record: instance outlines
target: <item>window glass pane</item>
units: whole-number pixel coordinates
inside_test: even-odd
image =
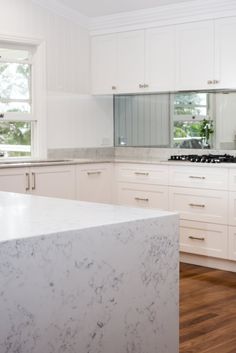
[[[1,60],[20,61],[25,61],[30,59],[30,53],[28,50],[14,49],[4,48],[0,48],[0,58]]]
[[[0,151],[4,153],[4,157],[30,156],[31,156],[31,138],[32,122],[0,122]]]
[[[0,99],[24,100],[28,100],[30,97],[30,89],[29,85],[30,69],[30,65],[26,64],[12,63],[0,63]]]
[[[17,102],[13,102],[5,103],[0,101],[0,112],[2,113],[17,112],[26,113],[30,113],[31,111],[31,107],[29,103]]]

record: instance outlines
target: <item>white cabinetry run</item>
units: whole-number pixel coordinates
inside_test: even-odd
[[[92,85],[91,89],[93,94],[140,93],[185,90],[218,89],[236,89],[236,69],[235,65],[236,57],[236,17],[229,18],[203,21],[191,23],[125,32],[92,37],[92,55],[91,59]]]

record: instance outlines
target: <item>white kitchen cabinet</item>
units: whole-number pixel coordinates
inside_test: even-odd
[[[183,166],[174,166],[170,167],[170,186],[176,186],[192,188],[208,189],[223,190],[227,190],[228,186],[228,169],[219,167],[191,166],[187,166],[181,165]]]
[[[228,251],[228,255],[230,260],[232,260],[236,261],[236,227],[229,227],[229,236]]]
[[[180,251],[194,254],[227,259],[228,257],[228,235],[227,226],[214,224],[197,222],[185,221],[180,221]]]
[[[75,199],[75,167],[70,165],[61,165],[59,166],[45,166],[22,168],[14,168],[0,169],[0,191],[4,191],[22,193],[28,193],[43,196],[65,198],[71,199]]]
[[[116,165],[115,169],[116,179],[118,183],[117,196],[117,203],[137,207],[142,207],[163,209],[168,210],[168,166],[155,165],[151,164],[142,164],[122,163]]]
[[[78,165],[76,171],[76,189],[77,199],[81,201],[97,202],[106,203],[112,203],[112,165],[109,163],[97,163],[91,164]]]
[[[206,222],[218,224],[223,224],[227,225],[228,221],[228,194],[226,191],[214,190],[210,190],[187,188],[169,187],[169,194],[170,210],[177,211],[180,213],[180,218],[185,220],[189,220],[202,222]]]
[[[214,88],[213,79],[214,81],[214,25],[213,21],[206,21],[202,22],[197,22],[176,26],[176,41],[177,58],[176,76],[177,74],[176,89],[179,90],[204,89]]]
[[[92,94],[112,94],[116,93],[117,89],[117,35],[106,35],[102,36],[93,37],[91,43],[91,50],[92,54],[91,59],[92,83]]]
[[[172,91],[175,89],[176,58],[175,35],[175,31],[174,27],[164,27],[162,28],[158,28],[150,29],[146,30],[145,41],[145,83],[149,92]]]
[[[12,192],[19,193],[25,193],[29,191],[30,187],[30,177],[29,168],[4,168],[0,169],[0,191]]]
[[[233,191],[229,192],[229,225],[234,226],[236,226],[236,192],[231,192]]]
[[[142,184],[151,184],[168,185],[168,166],[155,165],[149,164],[136,164],[125,163],[121,164],[117,164],[115,168],[116,168],[116,179],[121,182],[137,183]]]
[[[122,205],[126,205],[134,207],[138,207],[155,208],[164,210],[168,209],[168,186],[150,185],[130,183],[118,183],[118,204]]]
[[[215,79],[217,82],[215,88],[221,88],[236,89],[236,40],[235,42],[236,35],[236,17],[231,18],[220,19],[215,21],[215,49],[216,47],[215,58],[216,68]]]
[[[118,79],[117,81],[118,89],[119,93],[133,93],[140,92],[144,91],[145,77],[144,75],[145,59],[144,49],[145,45],[145,33],[142,29],[141,31],[135,31],[120,33],[117,36],[117,49],[118,47],[117,62],[118,67],[117,74]]]
[[[42,196],[63,198],[70,199],[75,199],[76,194],[75,189],[75,167],[71,165],[59,165],[57,166],[52,166],[34,167],[30,168],[30,181],[31,193],[37,195]]]

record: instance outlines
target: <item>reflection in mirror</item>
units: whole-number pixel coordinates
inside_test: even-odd
[[[209,149],[209,148],[224,149],[236,149],[236,92],[179,92],[177,93],[168,93],[158,94],[114,96],[114,114],[115,146],[150,147],[161,147]]]

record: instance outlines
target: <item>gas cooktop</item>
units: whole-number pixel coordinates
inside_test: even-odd
[[[203,155],[196,155],[192,154],[190,155],[172,155],[169,160],[172,161],[184,161],[202,163],[236,163],[236,157],[228,154],[220,155],[207,154]]]

